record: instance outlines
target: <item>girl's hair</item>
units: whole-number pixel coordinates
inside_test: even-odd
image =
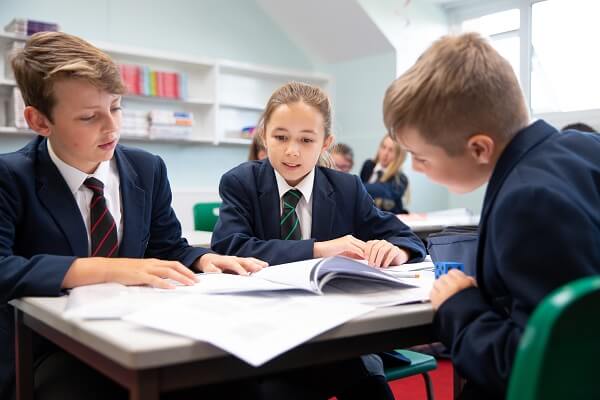
[[[258,122],[255,134],[261,137],[266,144],[266,126],[273,113],[279,106],[302,102],[312,107],[322,115],[324,123],[324,137],[327,138],[332,134],[332,112],[331,103],[326,93],[319,87],[305,83],[292,81],[287,83],[275,90],[269,99],[265,108]],[[333,168],[334,164],[328,150],[325,150],[321,155],[319,159],[319,165],[324,167]]]
[[[376,155],[374,158],[375,165],[379,162],[379,151],[384,141],[388,138],[392,140],[394,148],[395,155],[393,161],[388,165],[383,174],[381,180],[382,182],[386,182],[395,177],[401,169],[402,165],[406,159],[407,152],[402,149],[397,141],[393,140],[390,136],[386,134],[382,139],[378,147]]]
[[[259,156],[258,155],[259,151],[266,151],[266,149],[262,139],[259,134],[254,133],[253,138],[250,146],[248,160],[251,161],[255,160],[259,160]]]

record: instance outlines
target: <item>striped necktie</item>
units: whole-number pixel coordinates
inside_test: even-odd
[[[296,207],[302,196],[302,193],[296,189],[291,189],[283,195],[283,209],[280,224],[281,239],[286,240],[301,240],[302,238],[298,216],[296,212]]]
[[[90,222],[91,254],[92,257],[115,257],[118,253],[118,237],[115,222],[107,207],[106,200],[104,196],[104,185],[100,180],[91,177],[84,180],[84,185],[94,193],[90,205]]]

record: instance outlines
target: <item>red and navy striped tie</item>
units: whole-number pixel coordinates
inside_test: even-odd
[[[91,247],[91,257],[115,257],[118,253],[118,237],[115,222],[107,207],[104,195],[104,185],[100,180],[91,177],[84,180],[84,185],[94,193],[90,205],[90,225]]]

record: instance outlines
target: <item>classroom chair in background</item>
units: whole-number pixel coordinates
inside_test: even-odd
[[[218,219],[219,213],[219,208],[222,202],[208,202],[204,203],[199,203],[195,204],[193,208],[194,220],[194,229],[202,231],[208,231],[212,232],[216,223]]]
[[[403,349],[398,349],[390,352],[380,353],[384,364],[384,370],[387,382],[419,374],[423,376],[428,400],[434,400],[434,394],[432,382],[428,372],[437,369],[437,360],[432,356],[421,353]]]
[[[598,381],[598,364],[600,360],[600,322],[597,317],[600,306],[600,274],[571,282],[554,291],[545,298],[535,310],[527,324],[526,329],[519,345],[509,384],[507,400],[511,400],[600,399],[600,385]]]

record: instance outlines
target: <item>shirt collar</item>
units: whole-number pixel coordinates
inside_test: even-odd
[[[66,182],[71,192],[75,194],[83,184],[86,179],[91,176],[99,180],[105,184],[107,183],[109,175],[110,164],[110,160],[101,162],[94,174],[89,175],[66,163],[57,156],[52,147],[50,140],[47,140],[48,153],[52,161],[58,169]]]
[[[290,186],[280,174],[274,169],[276,179],[280,198],[281,199],[285,193],[289,190],[294,188],[300,191],[308,204],[312,194],[314,182],[315,174],[315,169],[313,168],[307,176],[300,182],[294,187]]]

